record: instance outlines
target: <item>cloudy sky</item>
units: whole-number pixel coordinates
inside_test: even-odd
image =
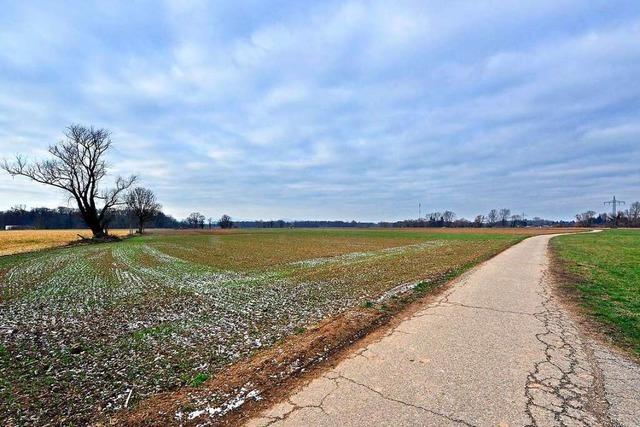
[[[614,195],[628,201],[640,199],[640,4],[637,0],[577,1],[564,0],[319,2],[281,1],[62,2],[0,0],[0,159],[22,153],[40,159],[71,122],[110,128],[115,146],[109,157],[113,174],[139,174],[141,183],[156,191],[167,212],[181,218],[196,209],[211,217],[227,213],[237,219],[263,218],[393,220],[417,216],[417,202],[422,202],[423,212],[450,209],[467,218],[501,206],[532,216],[567,218],[587,209],[603,210],[602,202]],[[0,210],[18,204],[53,207],[67,204],[65,194],[1,173],[0,178]]]

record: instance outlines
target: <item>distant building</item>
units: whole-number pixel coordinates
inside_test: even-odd
[[[32,230],[36,228],[32,226],[16,225],[6,225],[5,228],[5,230]]]

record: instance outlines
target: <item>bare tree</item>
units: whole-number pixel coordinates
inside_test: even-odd
[[[511,213],[510,209],[505,208],[501,208],[498,214],[502,226],[506,226],[507,221],[509,218],[511,214]]]
[[[494,226],[498,219],[498,211],[495,209],[491,209],[488,214],[487,217],[488,222],[490,226]]]
[[[457,215],[453,212],[447,210],[443,212],[442,217],[444,221],[444,223],[449,224],[453,222],[456,216]]]
[[[637,201],[633,203],[629,206],[628,213],[629,220],[632,226],[635,226],[640,225],[640,202]]]
[[[596,212],[591,210],[580,214],[577,214],[576,217],[577,222],[582,226],[588,227],[592,225],[595,219],[596,213]]]
[[[474,225],[477,227],[482,227],[485,221],[485,216],[483,215],[477,215],[474,220]]]
[[[230,216],[226,215],[222,215],[222,216],[218,222],[218,225],[222,228],[224,229],[233,227],[233,222]]]
[[[192,212],[187,218],[187,223],[193,228],[204,228],[204,224],[206,219],[205,216],[198,212]]]
[[[438,212],[434,212],[432,213],[426,214],[425,218],[429,218],[428,219],[429,226],[433,227],[437,226],[441,226],[443,221],[442,220],[442,213]]]
[[[125,199],[128,208],[132,214],[138,221],[138,233],[142,235],[143,231],[144,225],[155,217],[159,212],[161,208],[161,204],[157,203],[155,194],[149,189],[142,187],[136,187],[128,193]]]
[[[104,158],[106,153],[112,144],[109,131],[75,124],[68,127],[65,132],[65,139],[49,147],[48,151],[54,158],[31,163],[19,154],[13,164],[5,160],[0,166],[12,176],[25,176],[36,182],[55,187],[70,193],[70,198],[77,203],[81,216],[92,232],[95,239],[106,236],[110,210],[116,206],[122,204],[122,195],[137,179],[133,175],[127,178],[117,177],[113,188],[101,190],[100,183],[107,174],[107,164]]]

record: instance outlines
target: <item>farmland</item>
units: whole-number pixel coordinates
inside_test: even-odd
[[[79,235],[86,237],[91,237],[91,232],[88,230],[78,230],[70,229],[68,230],[22,230],[0,231],[0,256],[35,251],[54,247],[63,246],[80,240]],[[112,230],[111,233],[120,236],[126,235],[129,230]]]
[[[388,290],[408,282],[436,283],[486,259],[538,230],[435,231],[413,230],[285,230],[225,231],[221,232],[162,232],[105,244],[65,247],[0,257],[0,419],[5,424],[80,424],[106,418],[155,394],[188,386],[198,386],[226,367],[295,334],[322,320],[377,300]],[[198,407],[190,414],[198,417]]]
[[[577,299],[583,310],[600,324],[605,326],[608,336],[613,339],[620,345],[635,352],[636,356],[640,356],[640,232],[636,230],[607,230],[600,233],[557,237],[552,240],[554,252],[563,264],[566,273],[565,284]]]

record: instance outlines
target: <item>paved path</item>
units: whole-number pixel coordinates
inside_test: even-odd
[[[502,426],[603,425],[640,426],[640,368],[632,363],[581,335],[572,321],[551,294],[547,264],[547,247],[550,236],[538,236],[527,239],[459,278],[443,296],[401,323],[380,340],[361,349],[345,360],[248,424],[252,426],[270,425],[313,426],[429,426],[452,425]]]

